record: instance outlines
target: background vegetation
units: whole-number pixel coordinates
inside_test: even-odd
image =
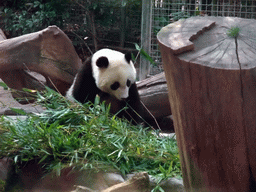
[[[134,43],[140,43],[141,2],[141,0],[68,0],[21,0],[19,1],[7,0],[0,3],[0,28],[3,29],[8,38],[14,37],[44,29],[50,25],[56,25],[62,29],[69,37],[72,41],[82,59],[91,55],[85,44],[87,44],[93,52],[98,49],[107,46],[122,50],[134,48]]]

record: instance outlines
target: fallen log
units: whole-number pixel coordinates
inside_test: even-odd
[[[63,95],[72,82],[75,74],[82,64],[81,60],[78,56],[73,46],[71,41],[64,32],[55,26],[51,26],[43,30],[37,32],[24,35],[10,39],[6,39],[3,33],[1,31],[1,38],[6,40],[2,40],[0,43],[0,78],[11,88],[22,90],[24,87],[32,89],[43,89],[42,83],[38,81],[27,72],[32,71],[37,72],[45,77],[47,86],[57,89]],[[15,94],[14,97],[18,97]]]
[[[142,102],[152,114],[156,119],[158,119],[166,116],[171,115],[171,110],[168,97],[168,92],[167,85],[164,72],[156,75],[138,82],[137,81],[137,85],[140,97]],[[149,118],[151,117],[147,117],[145,118]]]

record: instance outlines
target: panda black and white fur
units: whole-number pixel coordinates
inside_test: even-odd
[[[81,68],[75,77],[73,83],[67,92],[66,97],[72,100],[73,98],[78,101],[82,103],[89,101],[94,102],[96,95],[99,95],[101,100],[106,102],[106,104],[111,103],[111,112],[116,113],[121,110],[121,112],[117,115],[120,117],[125,117],[129,120],[133,120],[133,123],[138,122],[140,119],[136,113],[140,114],[141,109],[141,105],[137,87],[135,82],[136,78],[136,71],[133,63],[131,58],[131,54],[124,54],[120,52],[109,49],[102,49],[94,53],[92,57],[87,60]],[[126,111],[122,111],[122,110],[128,103],[128,108]],[[135,114],[134,109],[136,112]]]

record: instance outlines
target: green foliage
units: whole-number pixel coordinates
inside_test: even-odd
[[[185,19],[190,17],[189,13],[183,11],[179,12],[176,12],[171,14],[171,21],[169,17],[154,17],[154,33],[157,34],[161,29],[163,27],[171,23],[172,22],[173,22],[177,21],[181,19]]]
[[[90,5],[88,8],[90,12],[93,12],[95,19],[99,25],[103,26],[107,27],[105,26],[111,27],[114,21],[120,20],[120,15],[119,16],[119,18],[115,18],[118,17],[116,14],[115,14],[118,9],[119,11],[120,6],[118,2],[118,1],[111,2],[109,1],[91,1]]]
[[[92,1],[94,0],[89,0],[88,3],[87,9],[94,13],[97,24],[101,24],[99,25],[104,26],[112,27],[115,23],[116,22],[121,22],[121,17],[120,8],[126,8],[128,13],[129,12],[134,9],[137,10],[141,10],[141,6],[142,2],[139,0],[125,0],[122,2],[118,0],[107,0],[109,1],[102,0]],[[78,2],[83,2],[83,0],[78,0]],[[127,14],[128,17],[132,15]]]
[[[157,65],[152,58],[153,57],[150,57],[146,51],[136,43],[135,42],[135,47],[138,52],[139,50],[139,54],[147,60],[154,66],[156,66]]]
[[[185,19],[190,17],[189,13],[182,11],[180,12],[172,13],[171,16],[172,16],[172,20],[174,21],[178,21],[180,19]]]
[[[8,90],[8,86],[3,82],[0,82],[0,86],[4,88],[4,90]]]
[[[161,28],[169,24],[170,24],[170,20],[169,17],[155,17],[154,20],[154,33],[157,34],[160,30]]]
[[[0,192],[4,191],[5,187],[5,182],[4,181],[0,179]]]
[[[60,27],[63,25],[63,20],[67,19],[69,16],[68,12],[64,11],[65,5],[69,4],[67,0],[57,1],[49,1],[44,2],[41,0],[35,0],[31,2],[26,1],[22,1],[13,5],[17,5],[14,7],[10,7],[6,6],[1,8],[0,12],[2,12],[3,21],[4,25],[3,28],[7,31],[11,32],[12,36],[16,36],[37,31],[45,28],[50,25],[56,25]],[[8,6],[12,5],[7,3]]]
[[[15,163],[24,162],[36,159],[50,170],[55,169],[59,173],[61,168],[65,166],[79,166],[84,168],[107,169],[116,169],[124,174],[136,171],[146,171],[150,174],[155,176],[161,180],[167,178],[181,175],[180,164],[176,141],[171,138],[163,138],[157,137],[155,131],[132,125],[128,122],[109,113],[110,107],[100,103],[97,97],[94,104],[88,103],[83,105],[79,103],[73,103],[48,88],[44,94],[38,94],[37,98],[37,102],[47,109],[41,113],[27,114],[27,119],[15,121],[6,117],[2,117],[0,121],[0,156],[7,156],[13,159]],[[24,111],[16,111],[17,112],[24,113]]]
[[[240,29],[239,27],[232,27],[227,31],[227,35],[232,38],[234,38],[238,37]]]
[[[56,25],[66,33],[73,43],[77,50],[81,50],[82,54],[79,54],[80,57],[86,57],[86,51],[83,49],[89,45],[94,44],[95,48],[97,47],[96,41],[101,44],[112,45],[116,46],[122,35],[126,46],[132,46],[132,42],[137,42],[140,35],[141,0],[126,0],[122,1],[116,0],[40,0],[20,0],[18,1],[6,0],[0,8],[0,16],[2,20],[0,27],[3,29],[8,38],[14,37],[37,31],[45,28],[51,25]],[[87,37],[86,43],[83,39]]]

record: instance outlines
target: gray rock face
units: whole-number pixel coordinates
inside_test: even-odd
[[[175,178],[171,178],[167,180],[160,183],[160,185],[165,192],[185,192],[184,185],[183,186],[183,181]]]

